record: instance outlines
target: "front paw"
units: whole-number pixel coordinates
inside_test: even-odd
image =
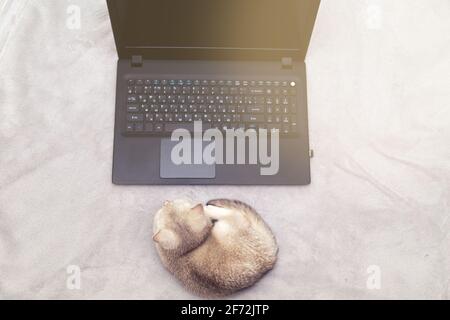
[[[222,208],[226,207],[226,204],[227,200],[223,199],[215,199],[207,202],[208,207],[209,206],[213,206],[217,207]]]

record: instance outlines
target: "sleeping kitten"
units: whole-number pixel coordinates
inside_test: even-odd
[[[154,221],[154,234],[153,239],[156,243],[157,250],[165,267],[172,273],[191,291],[202,296],[223,296],[251,286],[267,272],[272,269],[276,261],[278,248],[274,236],[269,228],[252,207],[238,201],[226,200],[217,200],[209,201],[205,207],[201,204],[195,205],[189,201],[183,200],[166,201],[162,209],[157,212]]]

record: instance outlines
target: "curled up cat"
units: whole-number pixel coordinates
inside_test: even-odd
[[[278,247],[274,236],[270,229],[254,209],[239,201],[222,199],[209,201],[206,206],[186,200],[166,201],[163,206],[156,214],[154,220],[154,234],[153,239],[163,264],[187,289],[196,294],[206,297],[216,297],[225,296],[251,286],[260,279],[263,275],[274,267],[277,257]]]

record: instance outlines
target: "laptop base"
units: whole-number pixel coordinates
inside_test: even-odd
[[[116,111],[114,146],[113,183],[120,185],[305,185],[310,183],[310,153],[308,139],[306,83],[306,72],[304,62],[292,62],[292,67],[288,67],[281,61],[185,61],[143,60],[141,64],[124,59],[118,60]],[[295,79],[299,88],[298,104],[299,124],[299,137],[286,137],[280,138],[279,172],[275,175],[261,175],[261,165],[214,165],[214,175],[212,171],[200,174],[201,178],[187,174],[177,178],[177,174],[171,174],[166,164],[161,165],[161,138],[155,137],[131,137],[123,135],[122,130],[126,110],[127,88],[124,84],[125,80],[130,77],[152,77],[178,79],[224,79],[243,80],[247,79],[262,80],[275,80]]]

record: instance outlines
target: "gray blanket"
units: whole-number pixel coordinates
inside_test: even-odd
[[[255,286],[232,297],[246,299],[400,298],[449,299],[450,277],[450,2],[446,0],[323,0],[307,60],[311,142],[316,155],[312,162],[312,185],[305,187],[118,187],[111,184],[116,65],[117,57],[105,0],[0,0],[0,299],[53,298],[59,299],[104,298],[172,299],[192,298],[160,264],[151,239],[152,217],[164,200],[186,197],[204,201],[218,197],[236,198],[253,205],[274,229],[280,248],[277,267]],[[80,266],[80,290],[67,285],[71,265]],[[78,30],[70,19],[74,12],[70,5],[81,8],[81,24]]]

